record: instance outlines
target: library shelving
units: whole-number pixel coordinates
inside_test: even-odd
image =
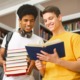
[[[50,39],[52,35],[51,31],[50,31],[41,23],[40,22],[40,27],[39,34],[41,35],[38,35],[44,39],[44,41],[46,41]]]
[[[63,16],[62,21],[63,25],[65,29],[65,30],[73,32],[80,34],[80,13],[74,13],[76,14],[66,15],[68,16]]]
[[[2,28],[0,28],[0,44],[1,44],[4,37],[9,31],[6,30]]]
[[[63,23],[65,30],[73,32],[78,33],[80,34],[80,18],[76,18],[78,19],[75,19],[63,22]]]
[[[45,42],[51,38],[52,34],[50,30],[48,29],[47,28],[44,24],[41,14],[41,10],[40,12],[39,16],[40,14],[39,19],[39,36],[43,38]]]
[[[12,32],[16,29],[8,28],[10,27],[3,25],[1,22],[0,25],[0,46],[1,44],[3,40],[3,39],[7,33],[11,31]]]

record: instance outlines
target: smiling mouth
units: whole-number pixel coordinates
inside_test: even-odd
[[[31,29],[33,27],[29,26],[26,26],[27,29]]]
[[[50,23],[48,27],[52,27],[54,24],[55,23]]]

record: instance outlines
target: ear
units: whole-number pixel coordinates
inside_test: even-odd
[[[19,26],[21,29],[21,20],[19,18]]]
[[[58,18],[59,18],[60,21],[62,21],[62,15],[60,14]]]

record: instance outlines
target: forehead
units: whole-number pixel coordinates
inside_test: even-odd
[[[47,18],[56,16],[56,14],[52,12],[48,12],[43,14],[43,19],[47,19]]]
[[[21,18],[23,19],[34,19],[34,16],[32,15],[26,15]]]

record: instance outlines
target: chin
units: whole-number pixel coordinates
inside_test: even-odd
[[[32,30],[25,30],[26,32],[30,32]]]

